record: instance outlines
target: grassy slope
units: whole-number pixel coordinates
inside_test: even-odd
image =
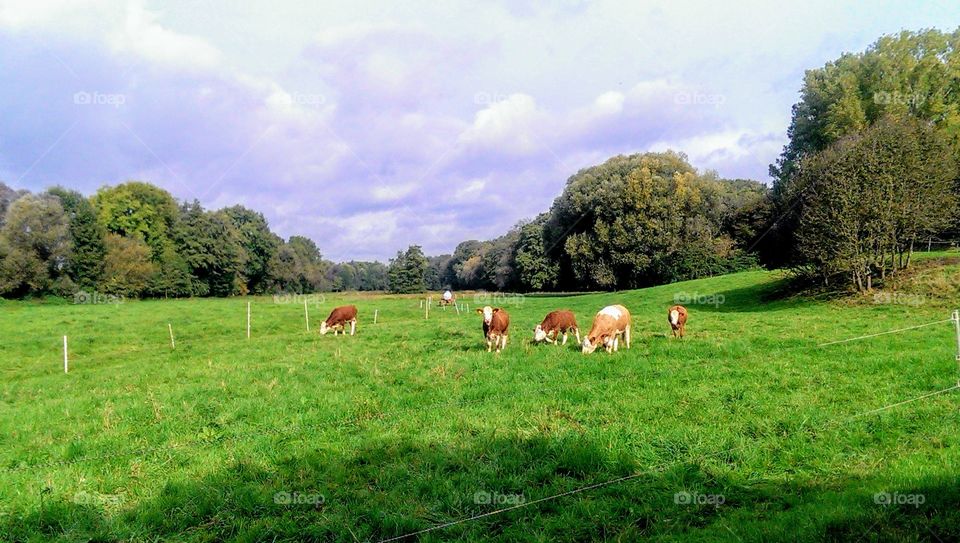
[[[638,473],[637,478],[423,535],[422,540],[633,540],[645,536],[659,540],[890,539],[960,538],[958,392],[953,392],[850,421],[852,415],[956,384],[958,371],[952,323],[818,349],[823,342],[945,319],[956,302],[931,296],[919,304],[875,304],[866,299],[835,302],[769,298],[779,286],[778,275],[758,271],[622,293],[525,299],[509,308],[513,329],[511,344],[499,358],[483,351],[478,316],[434,309],[425,323],[416,300],[399,297],[346,297],[362,308],[357,337],[321,337],[303,332],[302,305],[254,299],[254,339],[244,340],[245,299],[128,302],[118,305],[0,304],[0,375],[0,540],[150,540],[191,541],[378,540],[498,508],[474,502],[477,492],[522,495],[527,502],[616,477]],[[625,303],[634,313],[634,347],[612,356],[529,344],[530,331],[548,309],[570,307],[585,328],[596,309],[613,301]],[[689,337],[682,342],[666,338],[665,309],[678,293],[724,296],[723,305],[690,305]],[[872,495],[880,491],[924,494],[922,506],[878,506]],[[324,504],[283,505],[273,499],[276,491],[324,495]],[[675,504],[677,492],[724,496],[723,506]],[[63,376],[59,348],[64,332],[71,337],[71,374]],[[311,313],[315,322],[341,298],[330,297]],[[166,323],[177,333],[177,351],[169,350]],[[371,325],[373,308],[380,309],[380,325]]]

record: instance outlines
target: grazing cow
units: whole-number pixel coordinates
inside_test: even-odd
[[[354,335],[357,321],[357,308],[353,305],[347,305],[334,308],[326,320],[321,323],[320,330],[320,334],[324,335],[332,329],[335,335],[341,330],[346,335],[345,326],[348,322],[351,328],[350,335]]]
[[[683,338],[685,331],[685,325],[687,321],[688,315],[687,309],[680,305],[674,305],[668,309],[668,321],[670,324],[672,330],[673,336]]]
[[[439,304],[440,306],[451,305],[456,303],[455,297],[450,290],[446,290],[442,295]]]
[[[588,354],[593,352],[598,346],[603,345],[608,353],[618,351],[620,335],[623,336],[627,348],[630,348],[630,340],[631,316],[628,310],[622,305],[611,305],[600,310],[595,317],[591,328],[582,345],[582,352]]]
[[[497,353],[498,353],[506,346],[508,333],[509,321],[509,315],[503,308],[493,308],[489,306],[485,306],[481,309],[477,309],[477,313],[483,315],[483,331],[488,347],[488,352],[490,352],[495,344]]]
[[[545,341],[556,344],[561,332],[563,337],[561,345],[566,345],[568,333],[571,329],[576,334],[577,344],[580,344],[581,340],[577,323],[573,312],[568,310],[557,310],[549,313],[539,325],[535,328],[534,335],[534,341],[539,342]]]

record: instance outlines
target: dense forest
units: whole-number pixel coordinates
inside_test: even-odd
[[[314,241],[298,235],[285,240],[273,233],[262,214],[239,205],[210,212],[196,202],[180,202],[158,186],[134,181],[102,188],[89,197],[59,186],[35,195],[0,184],[0,295],[12,298],[39,295],[71,296],[84,289],[116,296],[184,297],[350,290],[419,292],[444,288],[522,291],[628,289],[725,273],[755,266],[786,267],[807,278],[866,291],[907,266],[917,245],[934,236],[955,239],[960,225],[957,211],[960,182],[956,161],[960,147],[960,30],[949,34],[931,30],[883,37],[860,54],[848,54],[806,74],[781,156],[771,168],[772,188],[753,180],[726,180],[711,172],[698,172],[681,152],[623,154],[573,174],[549,210],[492,240],[460,242],[451,255],[426,256],[418,245],[399,251],[391,262],[327,262]]]

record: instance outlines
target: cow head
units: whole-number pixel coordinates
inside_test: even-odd
[[[543,329],[541,325],[537,325],[534,332],[534,341],[539,342],[544,341],[547,337],[547,333]]]
[[[588,337],[583,340],[582,349],[582,353],[587,354],[593,353],[600,344],[604,343],[603,336],[592,339]]]
[[[320,326],[320,330],[319,331],[321,335],[324,335],[332,328],[328,326],[326,321],[322,321]]]
[[[492,317],[495,312],[500,310],[500,308],[493,308],[490,306],[484,306],[483,308],[477,309],[477,313],[482,315],[484,323],[488,325],[491,323]]]

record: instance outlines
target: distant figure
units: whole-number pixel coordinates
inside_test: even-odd
[[[683,338],[685,333],[685,325],[687,321],[688,315],[687,309],[680,305],[674,305],[668,309],[668,321],[670,324],[672,330],[673,336]]]
[[[335,335],[341,330],[346,335],[345,326],[348,322],[351,326],[350,335],[354,335],[357,321],[357,308],[353,305],[347,305],[334,308],[326,320],[322,322],[319,330],[321,335],[325,335],[328,331],[333,330]]]
[[[561,332],[563,337],[561,345],[565,345],[567,341],[568,331],[572,330],[576,333],[577,344],[580,344],[581,340],[577,323],[573,312],[568,310],[557,310],[549,313],[539,325],[535,328],[534,341],[539,342],[545,341],[556,344]]]
[[[617,351],[619,346],[619,336],[623,336],[627,348],[630,348],[630,330],[632,322],[630,312],[623,305],[612,305],[604,308],[596,314],[590,331],[582,343],[582,352],[586,354],[594,352],[598,346],[603,345],[608,353]]]
[[[507,339],[509,323],[509,316],[507,312],[501,308],[494,308],[487,306],[475,311],[483,316],[483,331],[489,351],[495,346],[498,354],[507,345]]]
[[[445,290],[439,302],[441,306],[450,305],[455,303],[455,298],[453,294],[450,290]]]

